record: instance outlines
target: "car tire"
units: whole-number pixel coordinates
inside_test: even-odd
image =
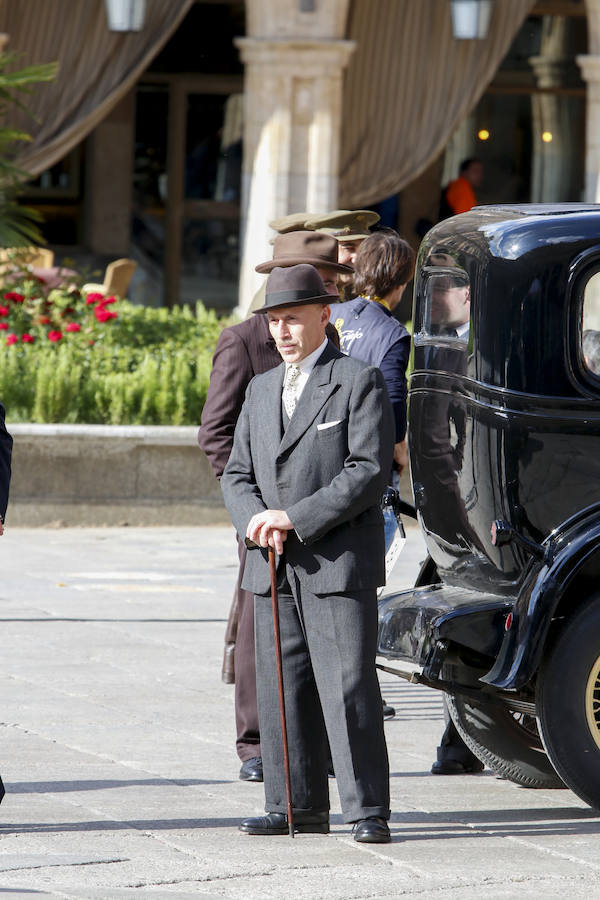
[[[600,809],[600,593],[590,598],[569,620],[559,634],[543,662],[538,675],[537,704],[539,729],[549,757],[570,789],[593,808]]]
[[[468,747],[481,761],[498,775],[522,786],[535,789],[553,789],[566,787],[545,752],[533,717],[516,713],[496,703],[474,703],[458,695],[447,695],[448,708],[455,726]]]

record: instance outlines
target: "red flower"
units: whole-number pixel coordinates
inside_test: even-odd
[[[72,323],[68,323],[65,330],[68,332],[79,332],[81,329],[81,325],[77,323],[73,322]]]
[[[6,344],[9,345],[16,344],[14,343],[18,342],[18,338],[16,334],[12,333],[11,333],[7,335],[6,340]]]
[[[104,296],[98,292],[92,292],[87,295],[86,300],[86,305],[90,305],[103,300]]]
[[[4,299],[8,300],[12,300],[13,302],[22,303],[25,298],[22,294],[15,292],[8,292],[4,294]]]
[[[95,344],[95,341],[93,340],[89,340],[89,342],[88,342],[90,346]]]
[[[28,333],[24,333],[21,338],[22,342],[33,344],[35,340],[34,336]]]
[[[0,322],[0,330],[8,330],[9,326],[8,323],[4,322]]]
[[[40,316],[37,320],[39,324],[49,324],[51,319],[47,316]]]
[[[101,323],[105,322],[110,319],[114,319],[117,318],[117,313],[111,312],[107,310],[100,306],[97,306],[94,311],[97,321]]]
[[[115,297],[108,297],[99,302],[98,306],[104,307],[116,303],[117,301]]]
[[[70,307],[67,307],[64,312],[65,312],[65,316],[67,314],[71,314],[75,312],[74,308]]]
[[[0,306],[0,316],[5,316],[9,314],[10,310],[10,308],[5,306]]]
[[[53,342],[57,342],[61,340],[63,336],[61,331],[57,330],[53,330],[48,332],[48,339]]]

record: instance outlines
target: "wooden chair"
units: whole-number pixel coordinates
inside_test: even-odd
[[[33,247],[29,249],[31,254],[27,256],[27,264],[33,267],[48,269],[54,267],[54,251],[45,248]]]
[[[105,273],[103,284],[88,283],[83,286],[83,291],[86,293],[96,292],[108,296],[114,295],[120,298],[125,297],[132,277],[137,265],[135,261],[127,258],[123,258],[114,261],[107,265]]]
[[[12,262],[17,262],[21,265],[33,266],[41,268],[51,268],[54,264],[54,252],[46,248],[34,246],[19,248],[4,248],[0,249],[0,264],[6,265]]]

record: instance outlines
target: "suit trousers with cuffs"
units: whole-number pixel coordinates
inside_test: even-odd
[[[257,701],[254,624],[254,595],[241,587],[247,550],[244,542],[238,539],[238,553],[240,562],[237,586],[238,622],[235,650],[235,708],[236,730],[236,749],[241,762],[261,756],[261,750]]]
[[[323,596],[313,594],[301,585],[289,564],[280,574],[278,594],[285,698],[293,809],[298,813],[329,811],[328,738],[345,822],[353,822],[369,816],[390,817],[389,784],[389,766],[384,733],[380,690],[375,667],[378,621],[375,589]],[[259,718],[261,732],[266,812],[283,812],[287,811],[280,722],[271,597],[255,595],[255,628]]]

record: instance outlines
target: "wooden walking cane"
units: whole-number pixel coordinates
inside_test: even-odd
[[[270,573],[274,636],[277,671],[283,751],[284,770],[289,831],[290,837],[294,838],[294,833],[291,784],[285,709],[280,631],[278,601],[275,552],[273,548],[269,546],[268,551]]]

